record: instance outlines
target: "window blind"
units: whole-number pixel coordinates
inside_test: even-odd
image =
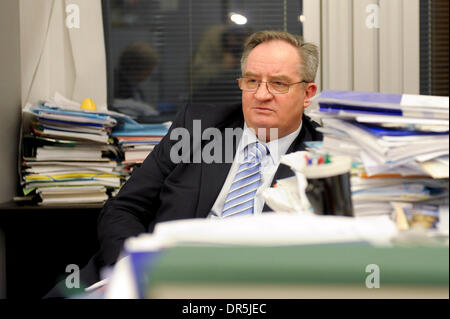
[[[105,38],[108,61],[108,104],[125,113],[128,112],[139,121],[146,122],[162,121],[171,119],[179,108],[187,102],[195,102],[221,104],[240,102],[241,94],[236,80],[240,75],[240,57],[244,40],[250,34],[256,31],[266,29],[283,30],[302,35],[302,23],[299,18],[302,12],[302,1],[296,0],[260,1],[252,0],[123,0],[103,0]]]
[[[421,75],[420,88],[421,94],[449,96],[449,79],[448,75],[449,61],[448,51],[449,43],[449,4],[448,0],[420,0],[420,18],[421,22],[420,33],[420,71]]]

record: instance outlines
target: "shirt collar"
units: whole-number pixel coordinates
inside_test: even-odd
[[[298,135],[301,130],[302,126],[302,121],[297,129],[297,130],[284,137],[266,143],[259,141],[253,131],[249,128],[244,121],[244,128],[240,144],[238,151],[242,155],[244,150],[249,144],[255,143],[257,141],[263,144],[268,147],[270,156],[274,164],[278,164],[282,155],[286,153],[289,147]]]

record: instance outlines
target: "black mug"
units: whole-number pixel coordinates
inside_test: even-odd
[[[331,158],[331,162],[323,164],[306,166],[303,172],[306,178],[308,184],[305,190],[305,193],[315,214],[322,215],[354,216],[351,195],[350,173],[351,165],[351,158],[344,156],[335,156]]]

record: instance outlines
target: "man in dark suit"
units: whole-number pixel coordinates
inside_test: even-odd
[[[303,42],[300,37],[284,32],[262,31],[254,34],[247,40],[241,61],[242,76],[239,80],[239,86],[242,91],[242,104],[228,106],[188,105],[179,112],[168,133],[139,168],[135,171],[116,197],[110,199],[105,205],[99,217],[98,232],[101,249],[81,273],[81,279],[86,285],[98,281],[98,268],[116,263],[125,239],[146,232],[151,232],[157,222],[190,218],[222,218],[250,213],[255,215],[269,210],[262,198],[261,192],[279,179],[294,175],[287,166],[279,165],[280,157],[284,154],[305,149],[304,141],[321,140],[323,136],[314,129],[318,126],[303,114],[303,109],[308,106],[317,89],[314,79],[318,64],[318,52],[315,45]],[[240,195],[233,198],[236,204],[228,205],[229,197],[244,164],[243,159],[251,155],[250,147],[258,145],[258,162],[253,166],[249,184],[254,184],[255,188],[247,192],[245,204],[236,200]],[[229,206],[238,207],[242,204],[244,208],[228,214]],[[226,129],[238,130],[231,139]],[[186,132],[187,139],[179,139],[178,132]],[[214,128],[214,134],[205,134],[209,128]],[[276,136],[271,134],[275,130]]]

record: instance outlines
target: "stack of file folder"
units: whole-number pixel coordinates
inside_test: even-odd
[[[21,145],[21,181],[24,195],[33,198],[42,205],[86,203],[101,203],[108,199],[108,194],[120,188],[124,173],[120,164],[121,156],[120,151],[110,136],[113,127],[117,124],[117,120],[106,113],[87,111],[77,108],[66,106],[51,106],[43,102],[36,105],[28,104],[23,111],[23,121]]]
[[[313,118],[319,119],[324,126],[320,129],[325,136],[319,152],[340,155],[349,155],[353,158],[352,180],[352,197],[355,215],[391,214],[395,212],[396,203],[401,203],[409,207],[407,211],[428,213],[437,210],[429,207],[448,206],[449,148],[449,97],[400,94],[368,93],[364,92],[324,90],[314,101],[318,105],[318,109],[310,114]]]
[[[143,124],[129,121],[119,126],[115,127],[110,135],[117,139],[120,148],[124,155],[124,161],[121,162],[127,172],[131,172],[133,168],[142,163],[155,147],[167,133],[170,123],[154,124]]]

